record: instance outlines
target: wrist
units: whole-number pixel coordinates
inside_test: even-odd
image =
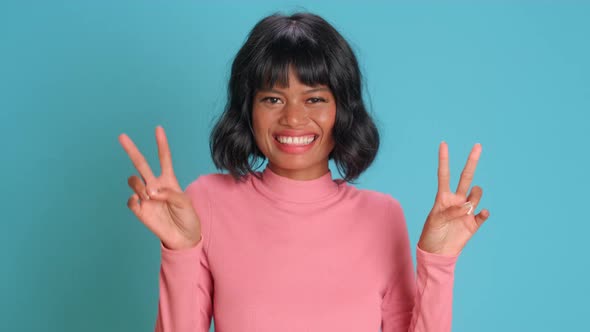
[[[420,240],[417,245],[418,248],[422,251],[426,253],[433,254],[441,256],[453,257],[457,257],[461,252],[461,250],[458,251],[453,249],[443,248],[434,248],[430,246],[425,245]]]
[[[199,239],[195,241],[188,241],[176,244],[170,245],[162,241],[163,246],[167,249],[176,251],[185,250],[191,249],[196,247],[200,242],[202,240],[202,236],[199,236]]]

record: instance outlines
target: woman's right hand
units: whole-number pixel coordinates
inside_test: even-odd
[[[176,250],[191,248],[197,245],[201,239],[201,226],[200,221],[194,209],[190,198],[184,193],[177,180],[173,170],[170,150],[164,130],[160,125],[156,129],[156,138],[161,168],[161,177],[155,177],[145,158],[139,151],[131,139],[125,134],[119,135],[119,141],[129,156],[132,162],[141,175],[142,179],[135,175],[128,177],[128,183],[134,193],[128,200],[127,205],[137,217],[141,221],[162,241],[163,245],[169,249]]]

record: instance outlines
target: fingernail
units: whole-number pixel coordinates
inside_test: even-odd
[[[155,196],[159,191],[159,189],[150,189],[149,192],[150,195]]]
[[[468,209],[467,215],[471,214],[472,210],[473,210],[473,206],[471,202],[469,201],[468,201],[462,205],[463,209]]]

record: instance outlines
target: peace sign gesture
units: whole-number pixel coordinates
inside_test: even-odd
[[[156,129],[156,137],[162,174],[158,177],[154,176],[148,163],[131,139],[125,134],[119,135],[119,141],[129,156],[135,167],[141,175],[141,179],[135,175],[128,177],[128,183],[134,193],[128,200],[127,205],[138,218],[161,240],[165,247],[174,250],[193,248],[201,240],[201,229],[200,222],[189,197],[184,193],[177,180],[173,170],[171,155],[164,129],[159,125]]]
[[[449,183],[450,175],[448,161],[448,145],[443,141],[439,148],[438,190],[433,207],[427,218],[418,243],[419,248],[428,252],[448,256],[458,256],[468,241],[489,216],[489,210],[483,209],[476,216],[474,212],[478,205],[483,193],[481,187],[475,185],[467,197],[467,192],[471,184],[482,149],[479,143],[474,145],[462,173],[455,193],[451,192]]]

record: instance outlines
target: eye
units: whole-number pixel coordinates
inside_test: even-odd
[[[280,100],[280,98],[276,97],[266,97],[261,100],[263,102],[267,102],[271,104],[277,104]]]
[[[323,98],[319,97],[313,97],[308,99],[308,101],[311,101],[311,103],[315,103],[313,104],[320,102],[325,102],[327,101]]]

